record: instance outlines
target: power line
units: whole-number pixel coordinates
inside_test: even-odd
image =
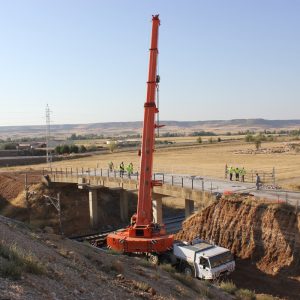
[[[49,107],[47,103],[46,108],[46,163],[50,163],[51,165],[52,160],[51,151],[49,151],[50,139],[50,116],[51,112]]]

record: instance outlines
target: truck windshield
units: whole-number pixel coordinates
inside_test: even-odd
[[[228,251],[210,258],[209,257],[211,268],[214,268],[219,266],[223,264],[225,264],[231,261],[233,261],[233,257],[230,251]]]

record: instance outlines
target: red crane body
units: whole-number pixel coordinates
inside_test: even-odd
[[[157,68],[158,44],[158,31],[160,23],[159,15],[152,16],[152,30],[148,76],[146,101],[144,105],[144,118],[141,155],[139,185],[137,212],[132,218],[131,225],[125,229],[109,234],[107,238],[108,247],[126,253],[134,252],[151,253],[162,253],[172,248],[173,244],[173,235],[168,235],[163,224],[153,224],[152,199],[152,187],[159,184],[159,182],[152,180],[153,159],[155,132],[156,125],[155,122],[155,115],[158,111],[156,104]]]

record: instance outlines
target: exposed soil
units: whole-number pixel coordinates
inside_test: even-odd
[[[295,208],[281,204],[263,204],[250,198],[233,197],[229,198],[224,198],[205,209],[201,212],[192,216],[184,222],[182,231],[177,234],[176,238],[178,239],[190,241],[198,236],[204,239],[213,241],[217,244],[228,248],[239,258],[237,262],[237,270],[232,276],[233,280],[240,286],[275,295],[292,299],[297,299],[300,294],[300,213],[295,213]],[[291,289],[283,288],[283,284]],[[262,283],[256,285],[257,281]]]
[[[217,289],[198,280],[192,279],[188,282],[175,278],[168,272],[159,267],[152,266],[143,259],[135,257],[129,257],[122,255],[118,255],[93,247],[88,244],[75,242],[53,234],[46,234],[32,231],[22,224],[0,216],[0,245],[12,246],[24,253],[30,253],[31,261],[38,262],[43,271],[40,275],[35,275],[25,271],[19,280],[13,280],[8,276],[0,277],[0,298],[12,300],[67,299],[110,299],[155,299],[159,300],[168,299],[207,299],[207,294],[216,299],[231,299],[233,298]],[[2,267],[3,259],[0,252],[0,272]]]

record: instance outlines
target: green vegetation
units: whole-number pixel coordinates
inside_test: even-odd
[[[189,135],[192,136],[216,136],[217,134],[213,132],[205,131],[196,131],[194,132],[193,132]]]
[[[255,293],[253,291],[246,289],[240,289],[235,292],[236,297],[241,300],[255,300],[256,298]]]
[[[108,143],[108,147],[111,153],[113,153],[117,148],[117,142],[115,141],[111,141],[109,145]]]
[[[202,142],[202,138],[199,136],[197,139],[197,143],[201,144]]]
[[[103,139],[104,137],[104,135],[90,134],[80,135],[72,134],[71,136],[66,139],[71,140],[86,140]]]
[[[75,145],[62,144],[64,145],[59,145],[55,147],[55,153],[58,154],[62,154],[79,153],[85,153],[87,150],[85,146],[83,145],[79,146]]]
[[[231,281],[226,281],[228,282],[223,281],[222,283],[221,281],[220,287],[221,289],[230,294],[234,294],[236,292],[237,288],[235,284]]]
[[[36,260],[31,253],[26,253],[15,245],[7,246],[1,241],[0,244],[0,275],[3,277],[7,277],[15,280],[20,279],[23,272],[26,272],[34,274],[42,274],[46,272],[43,265]]]

